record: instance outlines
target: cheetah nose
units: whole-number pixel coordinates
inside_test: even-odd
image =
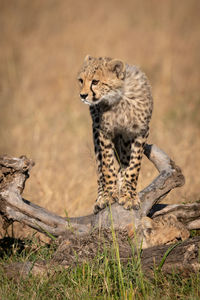
[[[86,99],[88,95],[89,94],[80,94],[80,98],[82,99]]]

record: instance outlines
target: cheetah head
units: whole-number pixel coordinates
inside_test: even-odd
[[[108,105],[112,105],[120,100],[122,96],[125,76],[125,65],[122,61],[106,57],[102,57],[96,58],[90,56],[86,56],[84,63],[78,75],[78,80],[80,87],[80,99],[85,103],[89,105],[96,105],[100,103],[103,103]]]

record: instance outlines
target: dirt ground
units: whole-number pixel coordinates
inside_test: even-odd
[[[79,100],[76,76],[86,54],[119,58],[131,64],[139,65],[146,73],[152,85],[154,100],[154,107],[149,143],[155,143],[169,155],[182,169],[186,179],[185,186],[170,193],[165,202],[171,203],[180,202],[192,202],[199,199],[200,145],[200,91],[199,87],[200,77],[200,20],[199,16],[200,4],[199,0],[168,0],[164,1],[150,0],[118,0],[86,1],[58,0],[30,1],[24,0],[12,1],[0,0],[0,154],[8,154],[14,156],[26,155],[36,162],[25,190],[24,197],[60,215],[78,216],[92,212],[97,190],[95,165],[91,132],[91,122],[88,111],[88,107]],[[138,187],[139,191],[145,186],[158,174],[149,161],[144,158]]]

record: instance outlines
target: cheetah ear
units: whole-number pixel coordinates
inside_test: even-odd
[[[92,57],[90,55],[86,55],[85,59],[84,60],[85,64],[86,63],[92,60]]]
[[[118,78],[123,80],[125,76],[125,64],[121,61],[116,59],[112,59],[112,60],[108,62],[108,68],[111,72],[115,73]]]

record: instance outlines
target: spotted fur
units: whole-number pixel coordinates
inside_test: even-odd
[[[93,124],[93,137],[97,164],[98,186],[98,195],[95,206],[94,211],[97,212],[108,204],[116,201],[127,209],[138,208],[140,203],[136,191],[137,184],[143,153],[144,146],[149,132],[149,123],[152,115],[153,101],[151,93],[151,89],[146,76],[138,67],[129,65],[119,60],[103,57],[96,58],[87,56],[81,69],[78,75],[78,80],[80,84],[80,97],[83,102],[89,105]],[[119,162],[117,167],[115,161]]]

